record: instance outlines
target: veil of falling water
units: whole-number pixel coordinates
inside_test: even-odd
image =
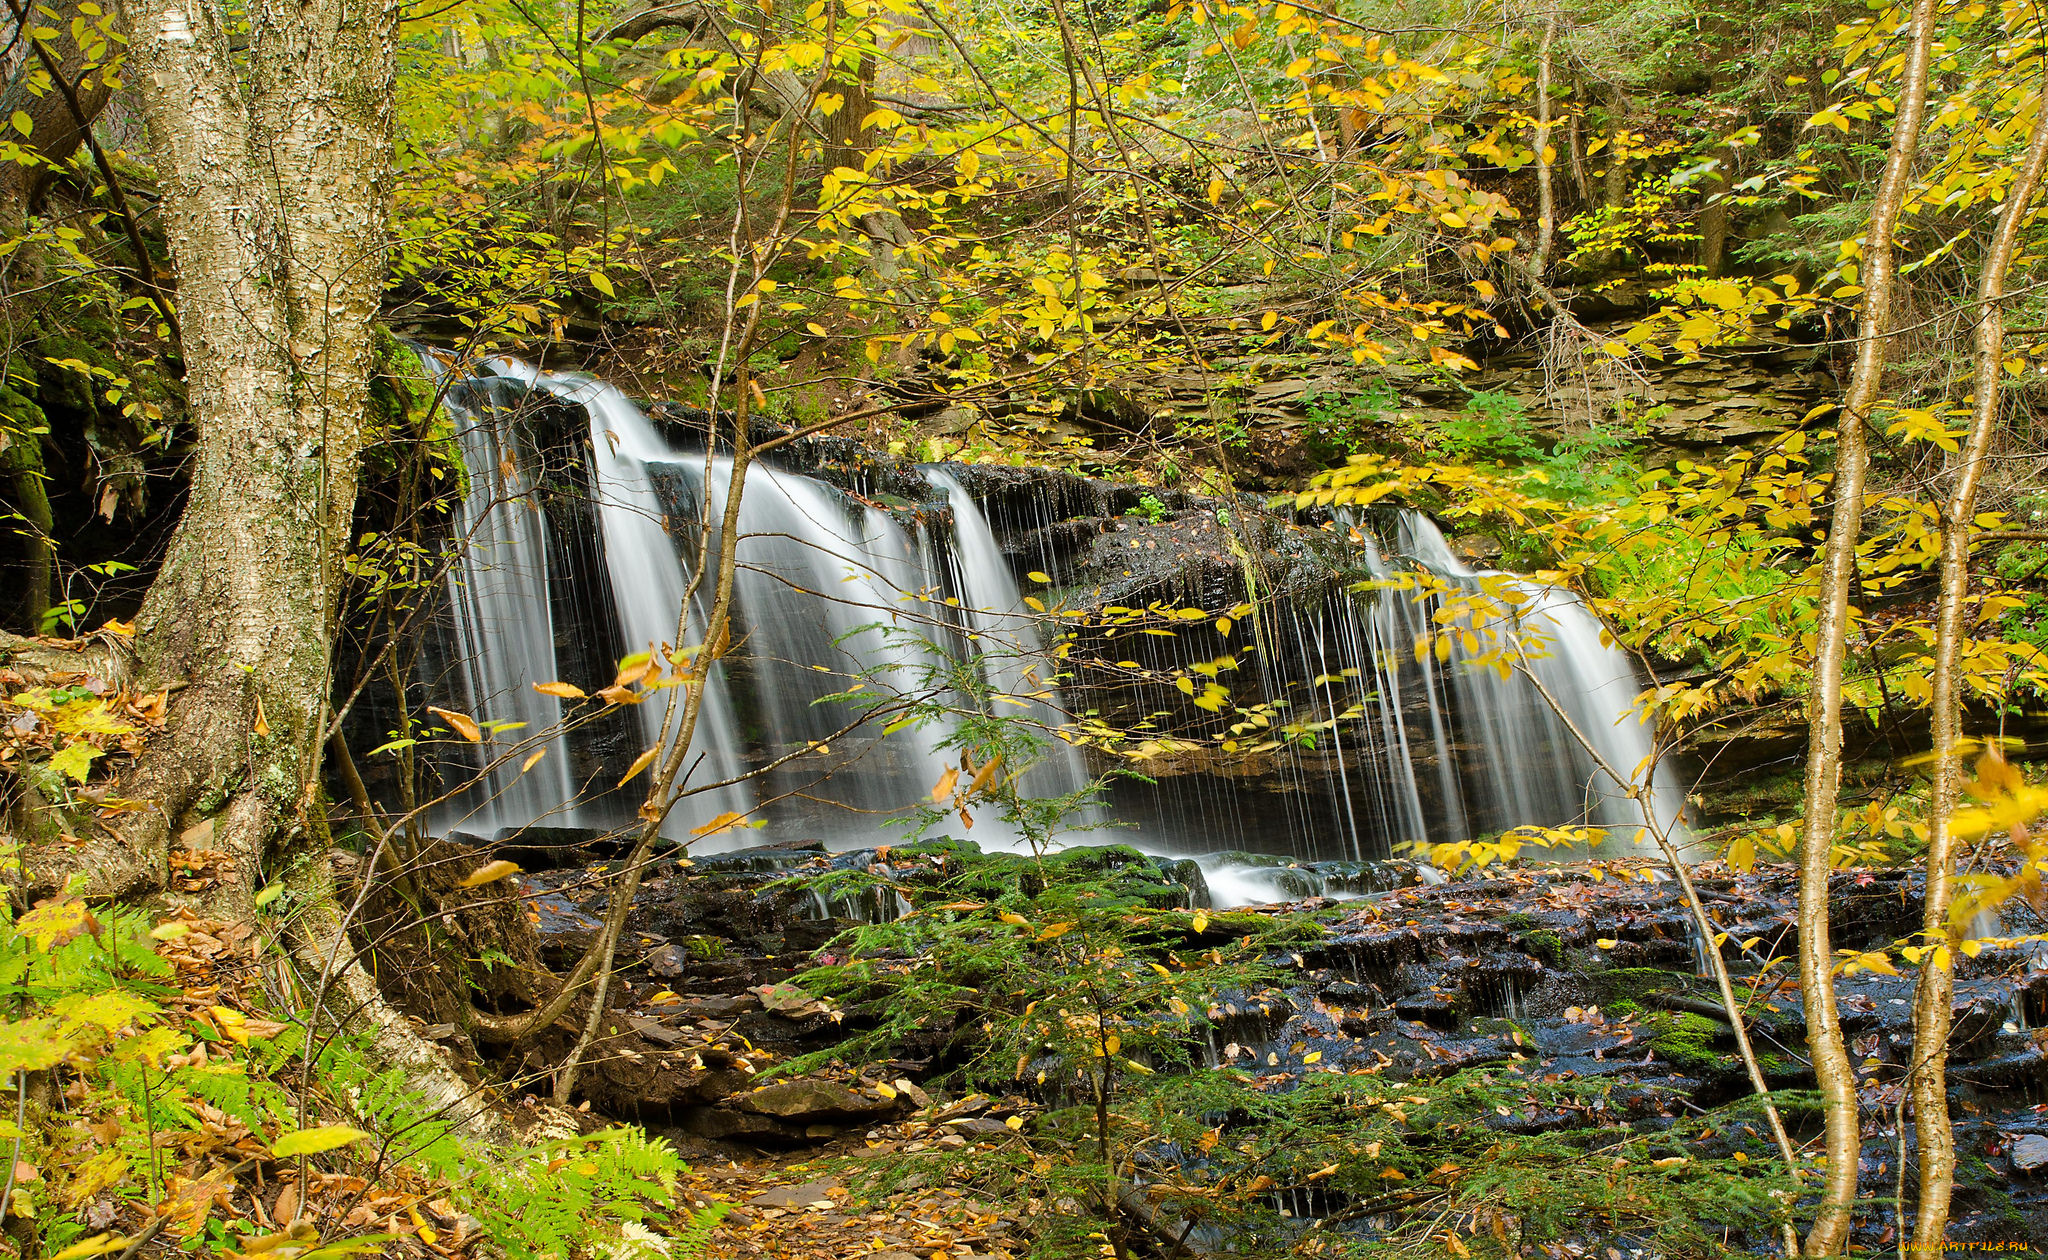
[[[1604,640],[1599,619],[1570,592],[1462,565],[1428,517],[1404,512],[1377,531],[1357,530],[1359,567],[1377,582],[1309,609],[1283,608],[1268,618],[1251,665],[1266,696],[1286,696],[1291,719],[1315,730],[1262,796],[1202,774],[1119,788],[1106,812],[1077,818],[1071,841],[1124,841],[1179,854],[1244,848],[1317,861],[1382,859],[1406,844],[1484,834],[1525,823],[1594,825],[1626,839],[1643,827],[1642,808],[1570,732],[1574,726],[1610,766],[1647,778],[1644,794],[1661,825],[1676,828],[1681,798],[1662,769],[1649,777],[1651,732],[1631,711],[1639,685],[1628,655]],[[813,478],[758,464],[749,469],[739,515],[732,651],[711,671],[687,763],[687,795],[665,828],[678,839],[716,814],[739,813],[761,826],[717,837],[705,849],[805,838],[856,848],[899,838],[889,825],[959,762],[949,717],[976,701],[948,687],[947,661],[976,671],[991,707],[1056,732],[1068,714],[1054,668],[986,507],[943,465],[920,469],[942,511],[891,512]],[[455,526],[471,543],[450,583],[452,672],[472,710],[543,733],[560,719],[560,705],[530,685],[563,676],[563,633],[550,608],[588,608],[620,655],[701,638],[709,594],[696,592],[688,618],[679,619],[705,523],[723,520],[731,459],[675,446],[619,389],[587,376],[550,374],[501,359],[496,374],[451,388],[449,406],[471,477]],[[471,831],[536,823],[623,824],[638,800],[607,789],[633,755],[662,736],[662,704],[638,705],[631,739],[592,729],[528,737],[555,754],[525,776],[504,764],[459,798],[443,822]],[[599,560],[582,573],[550,552],[551,524],[526,471],[538,462],[511,407],[522,387],[584,411],[591,436],[582,491]],[[1527,665],[1505,677],[1455,649],[1446,660],[1414,650],[1447,594],[1517,591],[1521,610],[1496,631],[1523,644]],[[1021,786],[1043,797],[1075,792],[1090,774],[1080,749],[1054,738]],[[914,696],[942,715],[923,722],[856,721],[858,707],[826,699],[856,687],[873,696]],[[1296,890],[1240,862],[1205,861],[1219,903]],[[995,848],[1019,842],[989,815],[966,836]],[[1433,574],[1433,593],[1402,578]]]

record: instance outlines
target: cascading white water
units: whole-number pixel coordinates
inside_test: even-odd
[[[512,410],[487,381],[458,382],[447,391],[443,404],[465,457],[466,483],[452,526],[462,546],[460,562],[449,574],[447,586],[463,708],[489,722],[521,724],[506,730],[512,738],[547,754],[530,770],[520,769],[530,753],[493,743],[484,775],[432,815],[436,829],[490,832],[539,822],[572,825],[580,823],[570,755],[559,729],[562,713],[559,700],[532,690],[531,683],[556,678],[546,514],[536,496],[532,453],[513,427]],[[443,366],[436,355],[422,353],[422,363],[438,378]]]
[[[513,374],[585,409],[590,419],[593,497],[604,540],[604,556],[621,631],[629,653],[678,651],[691,645],[675,643],[689,582],[651,473],[654,466],[681,461],[637,406],[613,385],[579,374],[541,374],[503,360]],[[663,824],[664,833],[678,839],[724,814],[750,814],[756,804],[747,783],[725,669],[716,665],[707,672],[690,748],[679,783],[685,795]],[[636,706],[645,747],[663,740],[669,692],[664,691]],[[709,614],[702,591],[694,594],[687,632],[699,643]],[[688,664],[664,664],[671,674]]]
[[[982,508],[958,478],[940,466],[926,466],[920,469],[928,482],[945,493],[952,512],[953,527],[950,557],[967,638],[967,651],[974,656],[999,714],[1026,717],[1048,733],[1044,759],[1026,773],[1020,787],[1041,797],[1064,797],[1086,786],[1090,778],[1080,749],[1054,735],[1068,720],[1057,704],[1059,692],[1041,634],[1042,616],[1029,608]],[[1095,810],[1083,810],[1073,822],[1085,830],[1100,821]]]
[[[838,809],[814,812],[807,822],[833,839],[849,836],[871,844],[886,817],[929,795],[951,760],[943,747],[950,731],[943,719],[849,730],[860,714],[858,703],[833,703],[824,698],[853,690],[944,700],[943,657],[932,649],[924,600],[934,585],[924,569],[916,540],[884,510],[854,502],[821,482],[759,465],[748,470],[738,515],[735,639],[745,646],[761,716],[760,740],[773,758],[792,758],[769,776],[777,792]],[[732,460],[713,457],[703,489],[714,522],[725,515]]]
[[[1509,625],[1490,625],[1497,642],[1480,644],[1482,654],[1514,644],[1507,678],[1488,666],[1474,666],[1462,645],[1453,648],[1451,672],[1467,737],[1487,771],[1462,777],[1461,789],[1485,803],[1497,826],[1583,824],[1607,829],[1610,840],[1632,841],[1646,830],[1645,803],[1660,830],[1680,841],[1683,799],[1665,766],[1654,763],[1652,729],[1640,719],[1634,703],[1640,688],[1632,661],[1609,637],[1598,618],[1570,591],[1507,574],[1475,571],[1457,558],[1434,523],[1420,513],[1402,512],[1398,537],[1401,552],[1432,573],[1498,603],[1503,592],[1515,592],[1524,599]],[[1604,766],[1640,785],[1641,804]],[[1528,767],[1547,761],[1566,773],[1531,774]]]
[[[1569,592],[1462,564],[1427,517],[1404,512],[1384,547],[1366,531],[1353,538],[1378,588],[1286,616],[1253,657],[1261,685],[1317,733],[1277,762],[1281,784],[1269,807],[1201,784],[1167,781],[1155,788],[1170,832],[1137,837],[1172,851],[1215,849],[1218,802],[1238,830],[1290,840],[1300,859],[1375,858],[1406,842],[1454,839],[1522,824],[1603,826],[1624,839],[1643,825],[1640,808],[1573,737],[1566,720],[1622,775],[1642,777],[1652,740],[1631,710],[1638,683],[1627,655],[1605,640],[1597,617]],[[954,711],[964,703],[947,675],[962,666],[978,670],[995,706],[1056,730],[1065,719],[1037,614],[1027,608],[993,526],[962,480],[943,466],[922,471],[950,509],[951,530],[935,529],[937,514],[890,511],[810,478],[758,464],[750,467],[739,511],[732,650],[711,675],[692,748],[689,783],[711,785],[765,769],[760,790],[738,783],[695,796],[670,829],[677,837],[715,813],[738,812],[767,824],[702,846],[732,848],[772,839],[823,838],[839,846],[874,844],[956,764]],[[602,602],[617,618],[617,649],[629,653],[672,641],[703,523],[722,521],[732,468],[729,457],[677,450],[621,391],[586,376],[547,374],[505,360],[496,370],[587,412],[591,439],[588,485],[602,553]],[[451,587],[467,692],[483,716],[548,728],[560,710],[530,684],[559,676],[548,587],[548,523],[532,493],[531,451],[461,396],[451,406],[472,472],[459,524],[478,541]],[[1446,660],[1414,653],[1445,597],[1415,590],[1418,571],[1460,588],[1516,592],[1523,607],[1500,631],[1522,644],[1527,656],[1505,679],[1457,646]],[[595,806],[577,801],[569,751],[556,736],[544,774],[496,774],[464,802],[498,826],[587,816]],[[1024,784],[1034,796],[1063,796],[1088,782],[1081,750],[1057,740]],[[866,695],[900,713],[908,696],[927,702],[927,721],[856,723]],[[1660,769],[1644,788],[1659,824],[1675,828],[1681,799]],[[652,699],[635,713],[635,752],[659,736],[662,704]],[[967,837],[994,848],[1018,842],[986,810]],[[598,787],[616,780],[618,742],[599,750]],[[478,398],[509,386],[472,382]],[[691,621],[704,622],[701,592]],[[853,704],[825,699],[852,690]]]

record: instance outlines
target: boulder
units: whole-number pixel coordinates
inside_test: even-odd
[[[757,1195],[749,1200],[749,1206],[781,1208],[787,1210],[801,1209],[820,1202],[830,1203],[830,1193],[841,1188],[838,1182],[830,1180],[820,1180],[797,1186],[777,1187]]]
[[[771,1084],[733,1098],[729,1104],[740,1110],[775,1117],[783,1121],[861,1120],[893,1113],[898,1107],[894,1100],[859,1094],[839,1083],[809,1079],[798,1079]]]

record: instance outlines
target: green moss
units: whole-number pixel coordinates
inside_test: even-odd
[[[1554,930],[1543,929],[1529,932],[1516,938],[1516,943],[1523,951],[1553,967],[1561,966],[1565,958],[1566,950],[1563,940]]]
[[[1710,1071],[1724,1067],[1729,1057],[1715,1048],[1715,1042],[1722,1032],[1722,1026],[1715,1021],[1693,1013],[1657,1011],[1644,1016],[1640,1024],[1650,1035],[1649,1045],[1652,1051],[1681,1071]]]
[[[699,935],[692,935],[683,938],[681,944],[687,956],[694,959],[706,960],[719,959],[726,956],[727,946],[724,940],[715,936]]]
[[[1528,931],[1540,927],[1541,921],[1534,915],[1524,912],[1514,912],[1503,917],[1500,921],[1502,927],[1511,932],[1519,932]]]
[[[430,458],[454,474],[457,493],[464,492],[465,465],[453,426],[436,405],[436,385],[413,350],[399,341],[388,329],[379,327],[374,330],[375,364],[368,395],[368,425],[364,457],[373,469],[386,474],[396,470],[417,443],[424,443]]]
[[[1688,987],[1689,977],[1657,968],[1616,968],[1589,972],[1583,977],[1593,988],[1602,1008],[1611,1007],[1615,1001],[1626,999],[1640,1002],[1647,994],[1663,991],[1680,991]]]

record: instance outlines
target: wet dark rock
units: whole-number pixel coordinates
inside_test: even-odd
[[[661,945],[643,960],[643,964],[651,974],[664,979],[676,979],[684,975],[687,969],[687,959],[683,950],[674,943]]]
[[[1421,1022],[1444,1031],[1457,1029],[1470,1003],[1461,990],[1454,991],[1434,989],[1424,992],[1407,994],[1395,1000],[1394,1011],[1401,1019]]]
[[[2008,1151],[2013,1166],[2020,1171],[2029,1173],[2048,1165],[2048,1135],[2028,1134],[2014,1140]]]
[[[534,825],[521,828],[505,828],[496,832],[490,846],[494,856],[513,861],[528,871],[550,871],[584,866],[598,860],[622,856],[630,849],[631,837],[614,831],[593,828]]]
[[[533,898],[529,904],[534,915],[542,960],[553,968],[574,967],[593,942],[602,925],[596,917],[585,912],[563,895],[549,894]]]

